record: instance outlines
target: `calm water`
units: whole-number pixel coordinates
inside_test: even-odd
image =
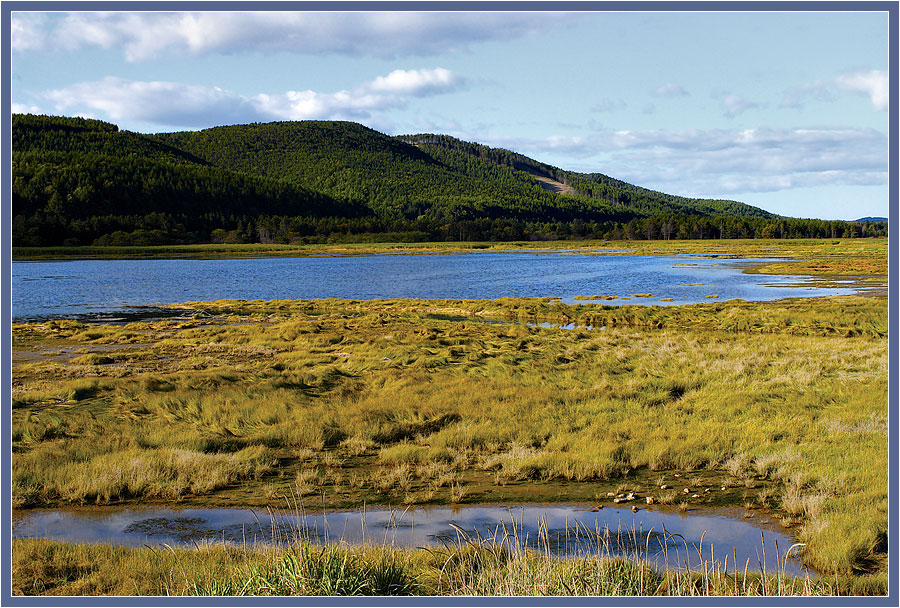
[[[333,297],[355,299],[412,298],[483,299],[556,296],[572,304],[574,296],[652,294],[652,298],[600,301],[605,304],[681,304],[708,301],[704,296],[718,294],[718,299],[772,300],[787,297],[852,293],[851,289],[823,289],[803,284],[803,278],[742,274],[747,265],[764,260],[735,260],[666,256],[590,256],[544,252],[506,252],[463,255],[442,254],[436,255],[193,260],[86,260],[12,263],[12,312],[15,320],[63,317],[127,311],[129,307],[217,299],[301,299]],[[659,298],[672,298],[673,302],[661,302]]]
[[[273,520],[267,511],[256,512],[245,509],[123,509],[110,507],[75,510],[30,510],[14,518],[13,535],[18,538],[41,537],[75,542],[106,543],[133,546],[172,544],[191,544],[195,542],[266,543],[305,538],[315,542],[381,543],[407,547],[430,546],[488,538],[515,551],[528,547],[561,556],[600,554],[639,556],[661,567],[697,567],[701,558],[716,561],[730,570],[739,569],[778,571],[783,565],[787,573],[800,574],[803,563],[792,557],[784,561],[784,555],[794,542],[788,535],[762,528],[736,510],[714,514],[705,509],[684,513],[645,509],[633,514],[630,509],[607,508],[593,513],[585,505],[531,505],[527,506],[475,506],[333,512],[322,515],[276,515]]]

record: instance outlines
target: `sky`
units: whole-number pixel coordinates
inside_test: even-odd
[[[602,173],[643,187],[684,196],[739,200],[785,216],[843,219],[888,215],[889,138],[889,28],[888,12],[209,12],[12,13],[10,92],[13,112],[93,117],[144,133],[203,129],[220,125],[283,120],[352,120],[387,134],[440,133],[518,152],[566,170]]]

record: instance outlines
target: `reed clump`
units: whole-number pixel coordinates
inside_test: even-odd
[[[853,579],[786,575],[783,564],[771,571],[742,569],[726,561],[705,559],[700,547],[683,547],[695,552],[690,569],[681,568],[673,550],[673,563],[663,568],[648,562],[649,539],[636,532],[626,555],[610,547],[608,535],[598,534],[575,555],[561,560],[551,554],[549,537],[542,533],[535,547],[527,548],[517,526],[512,523],[485,537],[458,529],[456,538],[433,548],[415,549],[392,546],[350,545],[338,540],[326,545],[315,544],[299,535],[280,544],[243,546],[203,543],[192,547],[132,548],[97,545],[73,545],[52,541],[15,539],[14,543],[12,577],[14,595],[339,596],[392,596],[415,595],[450,596],[813,596],[886,592],[886,578]]]

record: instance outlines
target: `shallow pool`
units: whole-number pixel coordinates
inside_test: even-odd
[[[802,562],[796,555],[795,541],[787,534],[745,517],[742,509],[692,509],[686,510],[642,508],[634,514],[631,509],[607,508],[593,512],[588,505],[543,505],[430,507],[402,509],[373,509],[319,513],[277,513],[266,510],[212,508],[200,509],[95,507],[51,510],[39,509],[17,513],[13,521],[13,535],[18,538],[47,538],[80,543],[106,543],[132,546],[216,542],[243,544],[281,543],[304,539],[317,543],[382,544],[406,547],[437,546],[468,542],[502,544],[515,553],[529,548],[560,557],[600,554],[641,558],[664,568],[700,567],[705,560],[727,570],[780,571],[793,575],[805,572]]]

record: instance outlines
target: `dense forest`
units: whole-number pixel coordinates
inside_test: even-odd
[[[88,119],[26,115],[12,115],[12,234],[14,246],[75,245],[139,245],[196,243],[474,240],[623,239],[852,237],[886,235],[887,221],[851,222],[784,218],[736,201],[685,198],[647,190],[601,174],[581,174],[552,167],[516,153],[433,134],[390,137],[355,123],[327,121],[282,122],[218,127],[201,131],[146,135],[121,130],[114,124]]]

